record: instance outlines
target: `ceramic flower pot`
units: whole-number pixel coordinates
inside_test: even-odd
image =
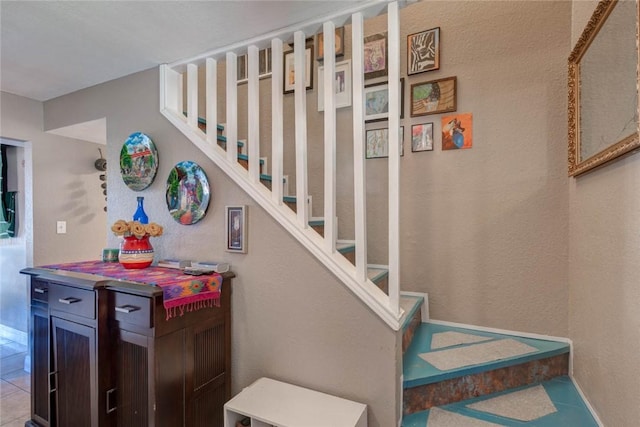
[[[141,269],[149,267],[152,264],[154,255],[154,250],[149,240],[149,236],[145,236],[139,239],[134,236],[125,236],[123,241],[121,242],[118,259],[121,264],[127,269]]]

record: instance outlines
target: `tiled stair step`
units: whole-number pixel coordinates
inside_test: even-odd
[[[403,337],[402,346],[403,356],[413,340],[416,331],[422,322],[421,308],[424,303],[424,297],[416,295],[404,293],[401,293],[400,298],[400,305],[405,313],[402,322]]]
[[[198,125],[199,129],[206,133],[207,123],[206,124],[206,119],[199,117],[198,118]],[[220,133],[224,130],[224,126],[223,126],[219,124],[216,127],[218,132]],[[187,116],[187,112],[182,112],[185,117]]]
[[[384,268],[376,268],[368,266],[367,273],[368,275],[368,279],[375,283],[385,294],[388,294],[388,269]]]
[[[433,408],[405,416],[402,422],[402,427],[493,427],[497,426],[512,427],[599,427],[569,376],[560,376],[550,380],[505,391]]]
[[[336,242],[336,248],[338,252],[339,252],[353,264],[355,265],[356,248],[354,243],[344,242]]]
[[[560,342],[506,335],[423,322],[417,328],[413,339],[403,357],[404,383],[404,413],[409,414],[467,399],[548,380],[555,377],[568,374],[569,356],[569,344]],[[480,342],[460,344],[460,339],[485,340]],[[432,349],[432,341],[448,346]],[[485,361],[473,360],[480,355],[485,355]],[[500,355],[500,360],[488,360],[496,355]],[[460,361],[460,367],[452,366],[456,361]],[[424,359],[437,358],[429,363]]]

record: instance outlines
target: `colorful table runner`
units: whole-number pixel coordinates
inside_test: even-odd
[[[119,263],[110,263],[99,261],[86,261],[82,262],[60,264],[44,266],[42,268],[62,270],[92,274],[117,279],[157,286],[162,289],[164,306],[166,310],[167,319],[184,314],[185,310],[190,311],[196,310],[206,307],[219,306],[223,277],[217,273],[199,276],[185,275],[181,270],[158,267],[150,267],[143,269],[126,269]]]

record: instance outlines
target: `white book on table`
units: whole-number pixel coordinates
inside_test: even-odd
[[[211,270],[217,273],[224,273],[230,271],[230,264],[225,262],[205,261],[195,261],[191,263],[191,267],[194,268],[207,270]]]

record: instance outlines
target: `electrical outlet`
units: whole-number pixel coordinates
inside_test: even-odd
[[[57,221],[57,234],[66,234],[66,221]]]

